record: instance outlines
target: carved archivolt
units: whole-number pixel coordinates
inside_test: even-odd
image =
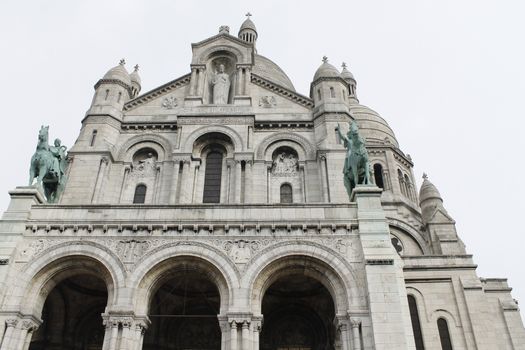
[[[138,135],[133,137],[128,140],[121,146],[119,151],[117,155],[117,160],[121,161],[132,162],[132,157],[138,150],[142,148],[147,147],[154,149],[157,153],[159,161],[169,160],[171,156],[171,151],[174,149],[169,140],[159,135],[153,134],[148,134],[146,135]]]
[[[281,141],[292,141],[295,143],[295,147],[292,146],[297,152],[299,156],[299,160],[311,160],[315,159],[315,149],[309,141],[304,137],[293,133],[285,132],[280,132],[271,135],[262,140],[260,144],[257,147],[255,152],[256,156],[256,159],[265,159],[265,156],[270,153],[268,160],[271,160],[271,152],[269,152],[268,148],[275,143]],[[296,149],[298,145],[300,149]],[[302,158],[301,155],[305,155]]]
[[[233,143],[236,152],[244,151],[242,138],[236,131],[228,127],[220,125],[211,125],[202,127],[192,132],[186,139],[182,148],[181,147],[181,152],[188,153],[192,153],[194,142],[200,137],[208,133],[222,133],[229,137]]]

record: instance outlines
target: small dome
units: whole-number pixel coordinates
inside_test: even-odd
[[[135,64],[134,70],[130,75],[130,79],[132,83],[135,83],[141,86],[141,79],[138,73],[139,67],[138,63],[136,66]]]
[[[392,144],[396,147],[400,147],[393,131],[388,124],[379,114],[368,107],[360,104],[350,104],[349,109],[351,114],[355,119],[357,123],[361,134],[365,139],[367,143],[383,145],[387,142]]]
[[[341,75],[337,69],[337,68],[330,64],[326,56],[323,57],[323,62],[319,68],[317,70],[314,76],[313,81],[315,81],[320,78],[339,78],[342,76]]]
[[[103,79],[106,80],[118,80],[128,85],[129,86],[131,86],[131,81],[129,73],[127,71],[124,66],[126,62],[122,59],[119,64],[115,67],[112,68],[104,75]]]
[[[250,18],[251,14],[247,14],[247,18],[246,19],[242,24],[240,28],[239,33],[244,30],[249,29],[250,29],[257,33],[256,27],[254,23]]]
[[[269,59],[259,54],[254,54],[254,62],[253,73],[258,75],[268,80],[278,84],[292,91],[296,91],[290,79],[285,73],[279,66]]]
[[[355,79],[353,75],[346,67],[347,67],[346,63],[343,62],[342,64],[342,68],[341,77],[346,81],[351,80],[355,81]]]
[[[425,174],[424,173],[423,178],[424,180],[420,189],[420,193],[419,196],[420,200],[420,204],[421,204],[426,201],[432,199],[436,199],[441,202],[443,201],[441,196],[439,192],[435,186],[429,181],[427,175]]]

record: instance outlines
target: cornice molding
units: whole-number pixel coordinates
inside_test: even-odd
[[[128,111],[133,109],[156,98],[165,94],[177,88],[185,85],[189,83],[191,78],[191,73],[188,74],[169,82],[142,95],[134,99],[127,102],[124,106],[123,110]]]
[[[288,99],[294,102],[304,106],[308,108],[313,108],[314,104],[313,100],[303,95],[297,93],[291,90],[273,82],[266,79],[256,74],[252,73],[251,76],[251,82],[268,90]]]

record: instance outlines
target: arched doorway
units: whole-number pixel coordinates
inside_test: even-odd
[[[264,295],[262,302],[262,313],[264,317],[264,325],[261,332],[260,345],[260,350],[330,350],[335,348],[335,328],[333,324],[335,314],[334,303],[330,294],[324,285],[315,279],[303,273],[295,272],[292,274],[280,277],[269,286]]]
[[[101,350],[104,339],[104,328],[101,314],[105,312],[108,299],[108,291],[105,281],[101,278],[92,274],[79,273],[62,280],[53,288],[46,298],[43,308],[41,317],[43,322],[36,332],[32,335],[29,350],[54,349],[89,350]]]
[[[143,349],[148,350],[178,349],[183,350],[221,350],[221,332],[217,316],[220,314],[220,296],[219,289],[208,271],[198,266],[198,262],[192,263],[194,259],[189,258],[173,261],[173,268],[166,271],[158,281],[151,297],[148,315],[152,323],[145,334]]]

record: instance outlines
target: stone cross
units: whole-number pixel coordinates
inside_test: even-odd
[[[137,63],[134,67],[134,70],[137,71],[139,70],[139,66]]]
[[[252,15],[250,12],[247,12],[246,15],[246,17],[250,18]]]
[[[126,63],[124,58],[123,58],[119,61],[119,65],[120,65],[124,66]]]
[[[327,63],[328,61],[328,57],[327,56],[323,56],[322,61],[324,62],[322,63]]]

